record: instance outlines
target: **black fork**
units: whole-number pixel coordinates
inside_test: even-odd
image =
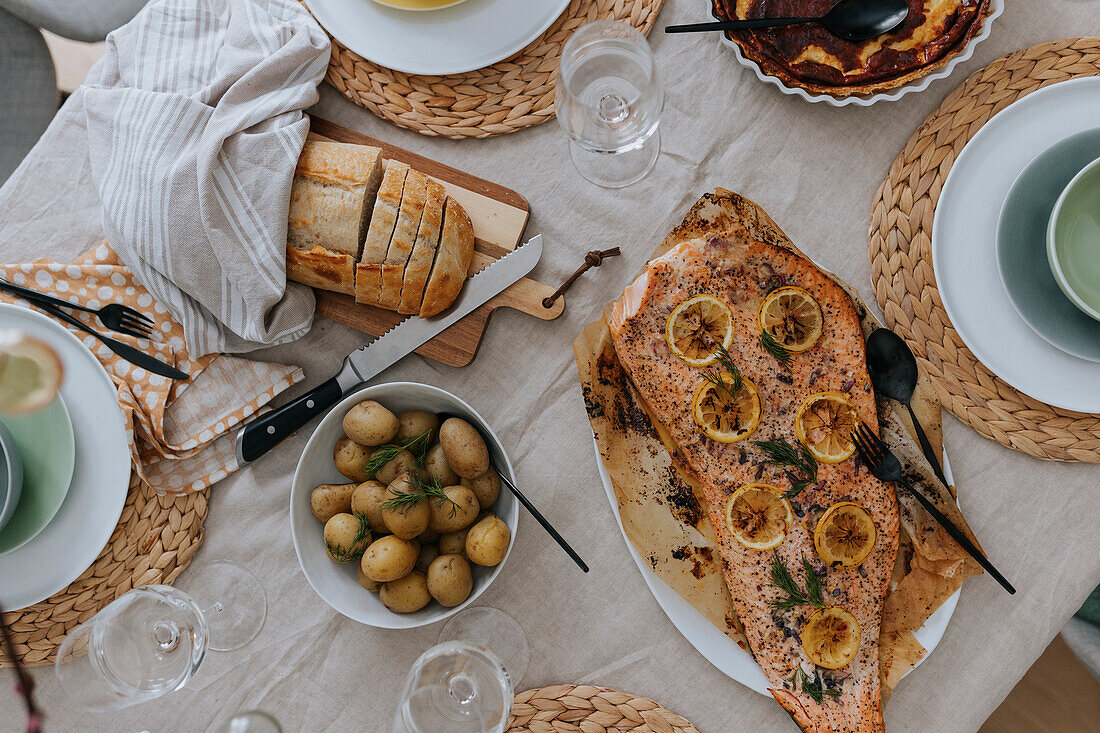
[[[1016,593],[1015,589],[961,530],[960,530],[928,499],[904,476],[901,464],[881,439],[864,423],[860,423],[851,435],[861,459],[879,480],[902,485],[974,560],[984,569],[1010,594]]]
[[[132,308],[119,304],[111,304],[99,309],[95,309],[61,299],[0,279],[0,289],[19,295],[34,303],[43,303],[64,308],[82,311],[94,314],[104,326],[114,331],[138,338],[148,338],[151,334],[155,322],[147,316]]]

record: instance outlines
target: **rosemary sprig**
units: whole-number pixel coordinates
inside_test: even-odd
[[[823,583],[809,562],[802,556],[803,572],[806,577],[806,591],[802,589],[776,551],[773,556],[770,572],[772,584],[779,588],[785,595],[770,601],[770,605],[775,609],[786,610],[803,605],[808,605],[823,608],[828,607],[823,598]]]
[[[787,349],[782,345],[766,330],[761,333],[760,341],[762,348],[770,354],[785,368],[789,369],[793,355],[791,351]]]
[[[444,491],[436,479],[430,477],[426,479],[422,478],[415,472],[411,472],[408,477],[410,488],[406,491],[390,491],[391,495],[380,507],[404,514],[406,514],[416,505],[425,500],[433,500],[437,502],[437,506],[441,506],[444,501],[450,503],[450,516],[455,516],[457,505]]]
[[[362,514],[356,514],[359,524],[356,534],[348,547],[343,548],[326,540],[326,547],[332,559],[339,563],[349,562],[359,559],[366,549],[366,544],[362,542],[369,535],[370,525],[367,516]]]
[[[800,663],[789,679],[794,691],[803,690],[817,703],[821,703],[825,695],[835,698],[841,696],[841,691],[837,689],[828,689],[824,687],[824,681],[817,670],[812,678],[806,674]]]
[[[413,454],[416,465],[421,465],[425,457],[430,444],[432,431],[428,430],[402,444],[390,444],[382,446],[373,452],[365,465],[365,469],[368,474],[372,475],[403,451],[408,450]]]
[[[779,439],[766,441],[753,441],[753,445],[763,452],[767,463],[771,465],[791,469],[792,487],[783,494],[785,498],[792,499],[807,487],[817,482],[818,463],[805,445],[800,441],[796,441],[793,445],[784,440]]]
[[[733,400],[743,385],[743,378],[740,371],[727,350],[721,343],[717,345],[717,361],[722,370],[711,370],[704,373],[704,378],[718,389],[726,392],[729,398]],[[724,374],[728,372],[733,384],[727,384]]]

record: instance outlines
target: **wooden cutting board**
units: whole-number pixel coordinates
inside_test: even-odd
[[[469,214],[475,232],[475,250],[471,273],[475,273],[515,248],[519,244],[529,217],[529,207],[526,199],[515,191],[325,120],[312,117],[310,138],[376,146],[382,148],[384,158],[401,161],[439,181],[450,196],[457,200]],[[554,288],[524,277],[415,351],[421,355],[452,366],[465,366],[473,360],[490,317],[497,308],[509,307],[545,320],[551,320],[562,314],[565,298],[559,298],[551,308],[545,308],[541,301],[553,292]],[[317,299],[316,314],[375,336],[380,336],[405,317],[370,305],[356,304],[352,296],[315,289]]]

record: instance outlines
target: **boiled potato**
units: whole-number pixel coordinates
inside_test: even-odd
[[[466,539],[468,529],[463,529],[458,531],[440,535],[438,546],[440,554],[458,554],[460,555],[465,553]]]
[[[431,562],[441,553],[436,545],[426,544],[422,544],[417,562],[414,569],[426,574]]]
[[[333,458],[335,466],[339,472],[348,478],[360,483],[371,478],[366,466],[370,455],[370,449],[355,442],[345,436],[338,440],[334,447]]]
[[[410,613],[420,610],[430,602],[431,598],[428,589],[425,574],[415,570],[402,578],[384,583],[379,592],[379,598],[388,609],[397,613]]]
[[[378,592],[381,586],[381,584],[368,578],[365,574],[364,574],[361,565],[357,569],[357,580],[362,587],[372,592]]]
[[[386,499],[387,487],[378,481],[368,480],[359,485],[351,496],[351,513],[367,517],[372,531],[382,533],[389,531],[383,519],[381,505]]]
[[[442,486],[447,486],[459,483],[460,478],[448,464],[442,445],[437,443],[428,450],[422,466],[430,477],[434,479]]]
[[[352,509],[352,496],[358,484],[323,484],[318,486],[311,492],[310,499],[311,511],[315,518],[322,522],[326,522],[334,516],[341,513],[349,513]]]
[[[364,575],[371,580],[384,583],[403,577],[413,570],[419,555],[419,546],[414,542],[402,539],[388,534],[369,545],[363,554],[361,565]]]
[[[505,522],[495,515],[489,515],[470,528],[465,541],[465,555],[473,563],[484,566],[495,566],[503,560],[508,548],[510,537],[510,531]]]
[[[402,412],[398,415],[399,427],[397,435],[397,442],[403,444],[414,439],[426,432],[430,432],[429,443],[434,439],[439,427],[439,419],[434,413],[418,410]]]
[[[388,485],[394,481],[400,475],[408,473],[417,468],[415,458],[412,453],[407,450],[403,450],[379,468],[375,473],[374,477],[376,480]],[[381,448],[374,451],[377,452],[385,449]]]
[[[424,530],[421,534],[416,537],[416,539],[421,545],[430,544],[434,544],[438,542],[440,536],[439,533],[429,528]]]
[[[352,440],[364,446],[377,446],[391,442],[398,432],[399,424],[397,417],[382,405],[374,401],[367,400],[352,407],[344,417],[342,423],[345,434]]]
[[[496,471],[491,468],[482,475],[474,479],[462,478],[460,484],[471,489],[477,498],[480,506],[483,510],[492,506],[497,500],[499,496],[501,483],[500,478]]]
[[[433,498],[429,502],[431,517],[430,515],[429,528],[441,533],[454,532],[467,527],[473,523],[477,516],[480,509],[477,498],[469,488],[459,485],[445,487],[443,491],[449,500]]]
[[[390,532],[403,539],[413,539],[427,529],[431,514],[430,507],[428,500],[422,498],[414,504],[399,508],[386,506],[384,501],[381,512],[383,521]],[[385,495],[387,502],[402,494],[406,494],[412,492],[412,486],[407,477],[403,475],[390,484]]]
[[[334,561],[343,563],[358,560],[371,540],[369,526],[358,517],[347,513],[339,513],[330,518],[326,523],[323,534],[328,554]]]
[[[475,478],[484,474],[490,466],[487,448],[478,431],[467,422],[458,418],[450,418],[441,425],[439,440],[449,465],[462,478]]]
[[[430,565],[427,575],[427,588],[432,597],[445,606],[451,607],[459,605],[469,597],[473,582],[471,567],[466,559],[460,555],[450,554],[437,557]]]

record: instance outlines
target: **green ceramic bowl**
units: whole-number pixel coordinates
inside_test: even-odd
[[[1061,290],[1080,310],[1095,319],[1100,320],[1100,158],[1085,167],[1071,180],[1056,202],[1047,228],[1047,254],[1051,270]]]

